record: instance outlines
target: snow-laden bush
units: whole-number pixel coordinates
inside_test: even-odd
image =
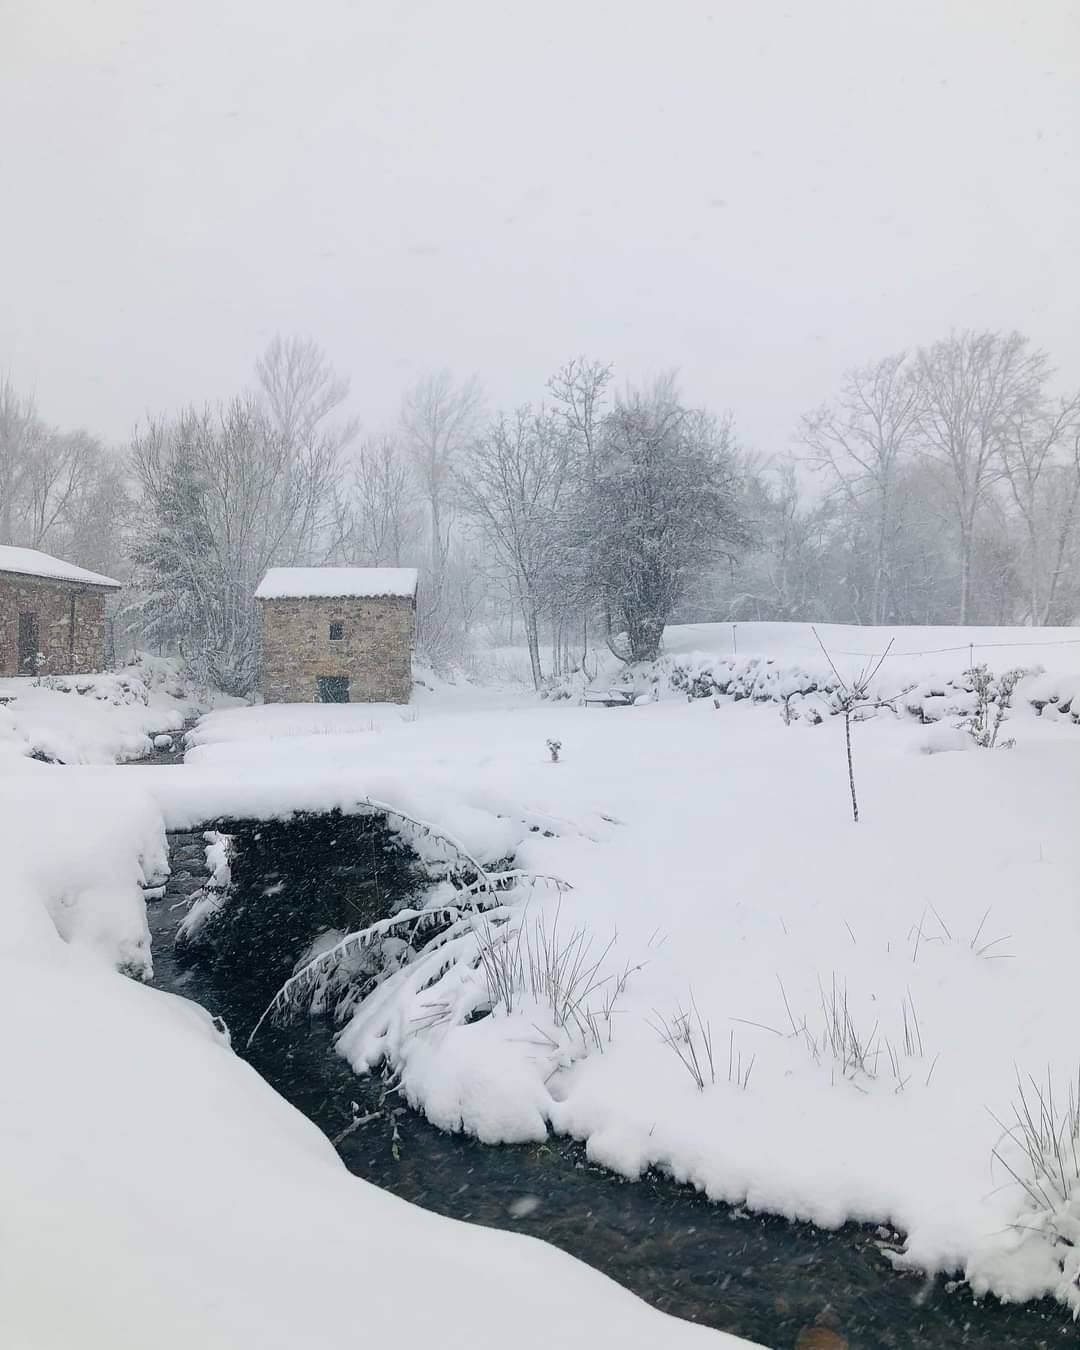
[[[150,690],[138,672],[126,672],[88,675],[45,675],[34,678],[34,687],[56,693],[72,694],[110,703],[118,707],[136,705],[148,706],[150,702]]]
[[[526,918],[533,888],[565,889],[560,880],[516,871],[486,872],[465,887],[445,881],[432,887],[421,906],[405,909],[329,943],[321,939],[276,994],[252,1033],[252,1039],[266,1020],[283,1021],[302,1009],[332,1010],[337,1021],[350,1023],[342,1038],[350,1062],[361,1072],[387,1059],[396,1064],[407,1037],[436,1027],[461,1026],[489,1014],[515,1015],[525,1003],[547,1005],[550,1023],[563,1032],[572,1028],[583,1041],[590,1035],[593,1015],[588,999],[598,986],[598,971],[609,949],[592,961],[590,942],[584,931],[560,935],[557,914],[550,930],[542,917],[530,928]]]
[[[1055,1296],[1080,1319],[1080,1073],[1064,1092],[1056,1091],[1049,1070],[1044,1084],[1029,1076],[1025,1082],[1017,1072],[1016,1095],[1011,1106],[1012,1124],[993,1116],[1003,1131],[991,1155],[1020,1192],[1020,1209],[1013,1226],[1017,1244],[1033,1266],[1051,1263],[1056,1279]],[[982,1291],[979,1281],[972,1281],[977,1293]]]
[[[973,696],[973,707],[963,717],[960,724],[978,747],[990,749],[998,747],[1000,731],[1010,709],[1016,688],[1026,672],[1018,667],[996,676],[985,664],[979,664],[965,672],[965,678]],[[1000,742],[1004,748],[1012,747],[1013,741]]]
[[[710,698],[776,704],[787,724],[798,721],[815,723],[835,713],[843,697],[843,683],[834,670],[781,664],[765,656],[696,654],[661,657],[649,666],[623,671],[619,682],[636,687],[649,684],[691,700]],[[890,681],[887,667],[875,679],[873,693],[880,703],[895,703],[897,711],[927,725],[952,719],[970,733],[978,745],[986,726],[992,739],[999,708],[1003,722],[1014,701],[1026,704],[1038,715],[1069,718],[1080,725],[1080,698],[1073,679],[1051,680],[1038,669],[1014,669],[997,676],[983,664],[954,676],[924,678],[905,685],[901,680]]]

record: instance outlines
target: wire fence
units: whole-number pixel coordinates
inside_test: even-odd
[[[853,657],[869,660],[902,657],[919,657],[968,651],[973,660],[975,650],[1060,647],[1071,645],[1080,645],[1080,637],[1073,639],[1061,639],[1007,642],[997,641],[975,641],[949,646],[906,651],[889,648],[884,654],[881,650],[872,652],[837,649],[830,648],[829,654],[838,656]],[[738,623],[731,623],[733,653],[738,654]]]
[[[1001,648],[1051,647],[1071,645],[1080,645],[1080,638],[1047,641],[1025,642],[973,642],[953,646],[910,651],[889,650],[888,657],[917,657],[940,654]],[[848,656],[862,657],[870,659],[881,656],[881,652],[837,651],[833,654]]]

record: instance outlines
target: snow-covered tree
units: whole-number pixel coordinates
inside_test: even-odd
[[[206,507],[210,491],[192,441],[180,434],[173,435],[158,422],[137,437],[133,450],[133,464],[142,484],[144,509],[149,506],[131,552],[135,581],[141,592],[134,608],[141,637],[147,644],[176,648],[184,655],[196,676],[206,683],[211,683],[214,645],[223,584]]]
[[[738,512],[738,485],[731,422],[683,405],[672,377],[662,377],[646,390],[629,390],[604,417],[591,459],[582,474],[575,530],[589,560],[591,584],[604,609],[613,650],[630,662],[656,659],[664,628],[681,600],[694,573],[746,546],[749,534]]]
[[[254,687],[258,653],[258,622],[253,594],[264,571],[272,565],[320,564],[333,551],[339,469],[334,445],[322,439],[288,440],[267,418],[257,400],[240,398],[217,410],[188,410],[171,422],[154,424],[134,440],[131,465],[141,490],[141,523],[135,551],[137,586],[148,599],[145,611],[151,632],[164,639],[169,622],[164,610],[175,604],[179,612],[177,624],[169,634],[202,676],[229,693],[244,695]]]

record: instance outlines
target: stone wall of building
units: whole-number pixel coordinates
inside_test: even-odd
[[[90,673],[104,669],[106,655],[105,605],[109,592],[72,583],[0,573],[0,675]],[[45,663],[19,670],[19,618],[21,612],[37,615],[38,646]]]
[[[409,702],[412,688],[411,660],[415,641],[415,604],[411,598],[390,597],[357,599],[292,598],[259,601],[262,621],[262,657],[260,687],[265,702],[320,702],[319,678],[348,679],[348,702]],[[340,625],[341,638],[330,639],[331,625]]]

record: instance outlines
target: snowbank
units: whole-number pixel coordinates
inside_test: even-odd
[[[508,1332],[519,1347],[737,1345],[734,1339],[669,1319],[558,1251],[535,1241],[455,1223],[406,1204],[347,1174],[326,1138],[237,1058],[202,1009],[117,974],[112,965],[146,971],[147,947],[141,884],[159,879],[165,863],[163,822],[144,788],[154,774],[90,768],[56,769],[16,760],[0,780],[0,907],[0,1018],[6,1029],[0,1119],[0,1343],[15,1350],[192,1350],[335,1350],[372,1344],[505,1346]]]
[[[0,678],[0,754],[29,756],[65,764],[105,764],[140,758],[152,751],[154,735],[178,730],[186,720],[209,705],[180,675],[176,662],[141,654],[134,663],[115,672],[88,675]]]

